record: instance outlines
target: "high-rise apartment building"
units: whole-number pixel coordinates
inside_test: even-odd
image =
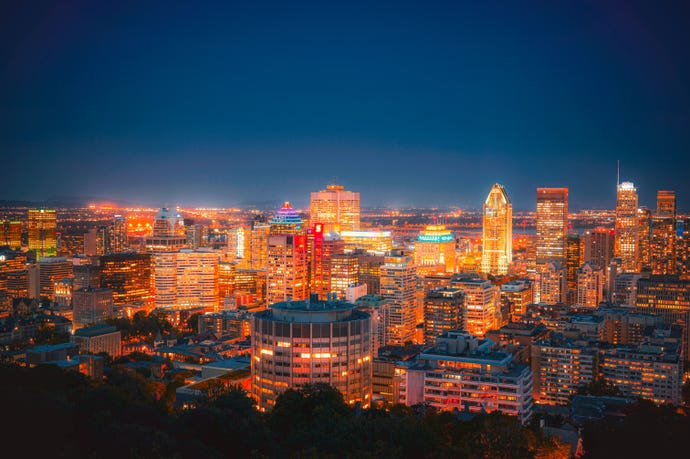
[[[383,255],[376,255],[367,253],[360,250],[354,252],[358,259],[358,281],[367,285],[367,294],[380,295],[380,267],[384,264],[385,258]]]
[[[52,301],[54,300],[55,290],[55,283],[64,279],[73,277],[73,264],[64,257],[44,257],[37,263],[39,280],[39,296],[47,298]]]
[[[614,255],[615,237],[615,230],[603,227],[598,227],[584,232],[583,245],[583,261],[588,262],[601,267],[608,267]]]
[[[57,224],[56,213],[55,209],[28,209],[28,250],[36,250],[37,259],[48,256],[53,256],[57,255],[57,241],[56,236]]]
[[[371,401],[372,356],[371,351],[371,315],[357,309],[355,305],[340,301],[320,301],[314,300],[282,302],[271,305],[269,309],[258,312],[253,316],[251,332],[251,376],[252,380],[251,393],[256,400],[259,410],[264,411],[272,409],[278,396],[288,388],[297,388],[306,384],[324,383],[332,386],[341,392],[346,403],[353,405],[359,402],[363,408],[369,408]]]
[[[360,196],[359,192],[346,191],[343,186],[333,184],[327,186],[326,190],[311,193],[310,220],[311,224],[320,223],[324,225],[324,232],[358,231],[360,226]]]
[[[653,274],[664,274],[671,275],[676,274],[677,268],[677,243],[676,218],[676,199],[674,191],[666,191],[662,190],[657,192],[657,213],[652,217],[651,224],[650,261],[651,269]]]
[[[529,280],[520,279],[507,282],[501,285],[501,303],[506,305],[510,315],[521,315],[527,313],[527,305],[533,302],[533,285]]]
[[[218,276],[219,255],[210,251],[194,251],[190,249],[183,249],[178,252],[170,252],[153,254],[154,266],[154,283],[156,302],[156,307],[162,309],[184,309],[201,308],[209,312],[217,310],[219,302],[218,297]]]
[[[380,268],[380,295],[389,301],[389,329],[387,334],[389,338],[388,345],[402,345],[415,340],[415,333],[417,312],[416,299],[416,269],[412,257],[393,251],[390,255],[385,257],[384,263]]]
[[[330,288],[331,292],[335,293],[338,299],[345,299],[348,287],[354,286],[359,284],[359,257],[355,254],[346,254],[342,253],[333,255],[330,262]],[[366,293],[366,285],[364,289]]]
[[[640,238],[638,208],[638,198],[637,191],[632,182],[624,182],[618,185],[617,190],[616,218],[615,225],[615,256],[621,258],[623,272],[638,272],[640,268]]]
[[[512,261],[512,205],[503,186],[495,183],[485,201],[483,208],[483,229],[482,258],[481,269],[485,274],[504,275],[508,273],[508,269]]]
[[[550,262],[565,263],[566,239],[568,231],[568,188],[537,188],[536,233],[536,262],[538,266]]]
[[[561,263],[555,262],[550,262],[541,266],[539,272],[539,302],[551,305],[561,303],[566,303],[567,297],[567,276],[566,269]]]
[[[464,295],[462,290],[458,288],[446,287],[433,289],[426,293],[424,300],[424,344],[428,346],[435,345],[437,336],[449,331],[459,329],[464,329]]]
[[[111,240],[111,253],[123,253],[129,251],[127,217],[118,214],[113,217],[113,222]]]
[[[465,312],[464,321],[466,330],[473,335],[482,337],[490,330],[496,327],[498,322],[500,291],[499,287],[486,280],[475,278],[461,278],[453,281],[452,286],[459,288],[463,291],[465,300]]]
[[[308,282],[308,265],[306,228],[303,221],[297,212],[286,202],[271,221],[267,244],[267,303],[271,304],[286,301],[290,299],[295,301],[307,299],[309,291]]]
[[[328,233],[323,233],[323,224],[317,223],[313,225],[312,234],[313,238],[311,254],[310,277],[310,292],[317,294],[319,299],[326,300],[329,293],[335,290],[331,284],[331,264],[334,256],[344,253],[344,243],[338,234],[334,232]]]
[[[576,304],[578,305],[596,308],[603,299],[604,274],[602,269],[599,266],[586,262],[577,271],[577,295]]]
[[[113,304],[118,305],[129,304],[140,301],[149,306],[153,305],[154,298],[151,254],[127,253],[111,254],[100,257],[100,287],[113,289]]]
[[[428,225],[418,236],[415,244],[414,255],[415,264],[420,275],[436,272],[455,272],[455,238],[452,232],[443,225]]]
[[[252,222],[252,227],[250,235],[250,265],[251,269],[266,269],[267,265],[267,257],[268,237],[270,230],[270,226],[264,219],[258,218]]]

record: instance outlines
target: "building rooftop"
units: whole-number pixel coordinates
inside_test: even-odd
[[[96,325],[88,327],[81,328],[75,331],[74,334],[75,336],[84,337],[92,337],[117,332],[117,327],[105,324],[101,325]]]

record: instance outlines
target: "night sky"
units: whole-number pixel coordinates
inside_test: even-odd
[[[534,209],[537,186],[568,186],[572,208],[612,208],[615,203],[616,160],[621,159],[621,178],[637,184],[641,205],[654,206],[657,189],[676,189],[681,210],[690,210],[690,2],[545,1],[541,2],[364,2],[182,2],[6,1],[0,3],[0,199],[44,200],[59,197],[88,196],[153,204],[234,205],[252,201],[289,199],[299,206],[308,203],[308,194],[335,180],[361,193],[362,206],[396,205],[480,207],[493,182],[504,184],[516,209]]]

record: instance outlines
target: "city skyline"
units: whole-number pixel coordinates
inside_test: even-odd
[[[690,164],[690,95],[684,82],[690,80],[687,20],[690,14],[687,4],[671,2],[660,9],[640,1],[613,6],[596,2],[573,5],[462,5],[457,3],[328,6],[308,1],[298,7],[278,3],[269,7],[230,3],[203,10],[190,5],[136,4],[137,15],[128,14],[135,4],[104,5],[76,2],[57,7],[51,2],[39,2],[30,8],[19,4],[4,7],[0,51],[0,151],[8,173],[0,186],[2,199],[42,201],[71,195],[149,203],[207,206],[241,205],[249,201],[290,201],[305,207],[309,193],[332,181],[362,193],[362,206],[409,206],[479,208],[492,183],[504,184],[516,210],[533,209],[535,187],[568,187],[572,208],[614,208],[616,161],[621,160],[621,181],[635,182],[642,203],[651,207],[657,190],[676,189],[680,211],[690,209],[690,185],[683,177]]]

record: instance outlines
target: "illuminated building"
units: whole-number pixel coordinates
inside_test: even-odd
[[[357,255],[359,268],[358,275],[358,279],[360,283],[366,284],[368,294],[372,294],[376,295],[380,294],[380,269],[386,258],[382,255],[374,255],[358,250],[353,253]]]
[[[577,271],[577,297],[576,304],[581,306],[594,307],[598,307],[603,298],[604,273],[602,269],[596,265],[586,262]]]
[[[186,243],[186,237],[183,218],[179,213],[171,211],[169,208],[161,208],[154,219],[153,226],[153,234],[145,239],[145,248],[147,253],[175,252],[185,247]]]
[[[227,234],[227,249],[230,262],[234,260],[239,263],[241,268],[249,268],[251,263],[250,242],[249,230],[239,227],[230,230]]]
[[[178,252],[157,253],[153,255],[155,299],[157,308],[182,310],[186,309],[201,308],[206,311],[215,311],[218,307],[218,272],[219,258],[218,254],[210,251],[194,251],[190,249],[183,249]]]
[[[552,305],[566,302],[567,280],[565,267],[556,262],[551,262],[541,266],[539,273],[539,302]]]
[[[679,241],[679,251],[680,249],[679,259],[681,266],[681,270],[680,275],[681,279],[690,279],[690,218],[685,218],[682,223],[682,236]]]
[[[341,231],[340,234],[345,244],[345,252],[352,252],[359,248],[369,253],[379,255],[384,255],[388,253],[392,250],[392,240],[390,231]]]
[[[76,330],[71,337],[71,341],[79,346],[80,353],[85,354],[97,354],[104,352],[114,358],[122,355],[121,342],[121,333],[116,327],[108,325],[96,325]]]
[[[73,278],[73,264],[64,257],[50,257],[46,256],[41,259],[37,265],[39,281],[38,284],[40,297],[44,297],[52,301],[54,300],[55,288],[55,283],[65,278]]]
[[[434,272],[455,272],[455,239],[452,232],[448,230],[442,225],[428,225],[418,236],[415,244],[414,253],[414,258],[419,275]]]
[[[336,294],[338,299],[345,299],[346,294],[348,287],[359,284],[359,262],[357,255],[353,254],[337,254],[332,256],[330,263],[330,275],[331,291]],[[364,284],[364,289],[366,293],[366,284]]]
[[[266,284],[267,278],[266,269],[236,269],[235,276],[235,294],[249,294],[253,295],[259,303],[264,303],[266,296]]]
[[[677,268],[677,260],[676,202],[675,191],[661,191],[657,192],[657,212],[651,220],[650,263],[653,274],[676,274]]]
[[[250,246],[251,256],[250,265],[252,269],[266,269],[267,265],[267,257],[268,237],[270,230],[270,226],[267,224],[259,220],[254,220],[251,232]]]
[[[384,263],[380,268],[380,296],[390,301],[389,312],[389,329],[387,335],[389,339],[386,345],[403,345],[408,342],[413,342],[415,338],[415,330],[417,322],[416,287],[416,269],[412,257],[403,255],[398,252],[393,251],[390,255],[385,257]]]
[[[652,275],[648,278],[640,278],[637,282],[637,290],[635,298],[635,308],[640,312],[659,314],[667,325],[677,324],[683,326],[683,355],[690,355],[690,340],[688,336],[690,332],[690,280],[681,280],[678,276],[662,275]]]
[[[104,255],[107,253],[111,253],[110,246],[111,246],[110,239],[110,232],[107,227],[103,226],[90,228],[84,235],[84,248],[83,253],[88,256],[97,256]]]
[[[198,333],[202,334],[210,332],[216,334],[216,336],[226,336],[230,338],[235,338],[244,339],[251,334],[251,313],[244,310],[234,309],[236,310],[226,310],[204,314],[199,317],[199,326]]]
[[[476,278],[464,277],[453,280],[452,286],[460,288],[463,291],[465,300],[465,314],[464,319],[465,329],[471,334],[482,338],[488,330],[496,328],[499,305],[500,293],[499,287],[487,280]]]
[[[427,292],[424,299],[424,344],[428,346],[433,346],[436,342],[436,338],[440,335],[446,332],[457,329],[464,329],[463,316],[464,318],[464,296],[462,290],[458,288],[444,287],[433,289]]]
[[[78,265],[73,265],[74,287],[74,291],[84,288],[100,288],[100,271],[99,267],[91,264],[80,264]]]
[[[108,319],[113,318],[113,293],[111,289],[104,289],[85,288],[73,291],[73,330],[105,322]]]
[[[611,299],[612,303],[616,305],[621,305],[634,306],[636,303],[637,287],[637,283],[641,276],[639,273],[622,273],[615,276],[613,284]]]
[[[37,260],[43,257],[57,255],[57,246],[56,233],[57,225],[55,209],[28,209],[28,249],[36,251]]]
[[[324,224],[324,232],[358,231],[360,227],[360,196],[359,192],[346,191],[342,185],[327,185],[327,189],[311,193],[310,218],[311,224],[320,223]]]
[[[345,301],[352,302],[352,303],[356,302],[358,298],[367,295],[367,285],[363,283],[358,284],[354,283],[346,287],[345,294]]]
[[[638,210],[638,223],[639,267],[638,272],[643,270],[648,271],[650,270],[652,256],[651,252],[652,238],[652,223],[653,215],[651,209],[645,206],[641,206]]]
[[[564,339],[563,335],[554,333],[549,339],[538,341],[531,346],[531,362],[534,379],[533,396],[538,403],[552,405],[568,405],[572,396],[577,394],[578,390],[588,385],[596,378],[598,361],[598,353],[597,349],[586,344],[577,343]]]
[[[84,254],[84,238],[85,234],[81,231],[70,230],[72,231],[64,231],[59,234],[58,241],[58,252],[59,256],[73,256],[77,254]]]
[[[389,340],[388,334],[389,326],[389,315],[390,301],[378,295],[367,294],[356,299],[355,304],[361,310],[371,315],[371,331],[372,345],[371,356],[378,355],[379,349],[386,345]]]
[[[565,263],[566,240],[568,228],[568,188],[537,188],[536,230],[536,262],[538,266],[550,262]]]
[[[514,280],[501,285],[501,294],[502,302],[507,305],[510,314],[522,315],[527,312],[527,305],[533,302],[533,285],[529,280]]]
[[[659,315],[634,312],[633,308],[610,307],[608,308],[598,308],[595,314],[604,316],[603,341],[616,345],[636,344],[641,342],[645,337],[645,331],[649,329],[656,329],[662,326],[663,320]]]
[[[264,411],[272,409],[278,396],[289,388],[297,388],[306,384],[325,383],[339,390],[347,404],[361,403],[362,408],[369,408],[371,399],[371,378],[372,364],[370,328],[372,323],[370,315],[357,309],[353,304],[340,301],[320,301],[314,300],[282,302],[271,305],[270,309],[255,313],[252,320],[251,341],[252,364],[251,368],[252,382],[251,393],[256,400],[259,410]]]
[[[266,299],[268,304],[278,303],[289,299],[297,301],[308,298],[308,273],[307,240],[304,223],[296,211],[286,202],[270,222],[270,231],[268,236],[267,257],[267,294]]]
[[[21,246],[21,221],[0,221],[0,246],[8,246],[12,249],[19,249]]]
[[[123,253],[129,251],[127,218],[121,215],[115,215],[113,218],[112,234],[111,239],[111,253]]]
[[[218,267],[218,292],[219,290],[218,299],[219,301],[218,306],[220,310],[227,306],[227,302],[233,299],[235,288],[236,266],[234,263],[224,262],[220,261]]]
[[[567,288],[566,299],[568,304],[574,304],[577,295],[578,283],[578,270],[582,263],[582,258],[581,237],[577,234],[568,234],[566,240],[566,255],[565,259],[566,277]]]
[[[338,234],[333,232],[329,233],[323,233],[323,224],[318,223],[314,224],[312,233],[313,237],[311,255],[310,284],[310,291],[317,294],[319,299],[325,300],[330,292],[334,291],[331,280],[331,268],[332,258],[337,255],[344,253],[344,243]]]
[[[193,221],[189,222],[191,223],[185,225],[186,243],[186,247],[194,250],[207,246],[208,236],[206,227],[202,225],[193,223]],[[244,256],[244,253],[241,254]]]
[[[64,278],[55,281],[54,286],[54,302],[58,305],[65,306],[69,307],[72,303],[72,297],[74,289],[74,279],[70,278]]]
[[[614,255],[615,237],[615,230],[603,227],[598,227],[584,232],[583,251],[583,261],[588,262],[601,267],[608,267]]]
[[[113,304],[118,305],[129,304],[140,301],[147,305],[153,305],[154,301],[152,266],[151,254],[123,253],[121,254],[111,254],[100,257],[100,287],[113,289]]]
[[[650,400],[657,404],[668,404],[679,406],[682,400],[683,372],[683,361],[678,343],[667,340],[660,343],[649,340],[635,345],[625,346],[619,346],[609,349],[603,349],[600,361],[600,372],[603,380],[615,386],[623,395],[637,397]]]
[[[624,182],[618,185],[617,192],[616,218],[615,227],[615,246],[614,253],[616,257],[620,257],[622,261],[622,268],[623,272],[638,272],[640,268],[640,238],[638,208],[638,198],[637,191],[632,182]]]
[[[488,274],[499,275],[504,275],[508,273],[508,269],[512,261],[512,205],[503,186],[498,184],[494,184],[483,206],[483,225],[482,254],[481,271]]]
[[[407,405],[425,404],[439,410],[450,411],[454,410],[463,411],[467,409],[472,413],[491,413],[496,411],[516,417],[521,424],[526,424],[531,417],[533,405],[532,394],[532,372],[528,365],[514,364],[512,354],[492,351],[490,341],[478,338],[466,332],[457,330],[447,332],[437,338],[436,347],[424,350],[417,358],[417,364],[407,369],[404,386],[400,388],[402,401]]]

